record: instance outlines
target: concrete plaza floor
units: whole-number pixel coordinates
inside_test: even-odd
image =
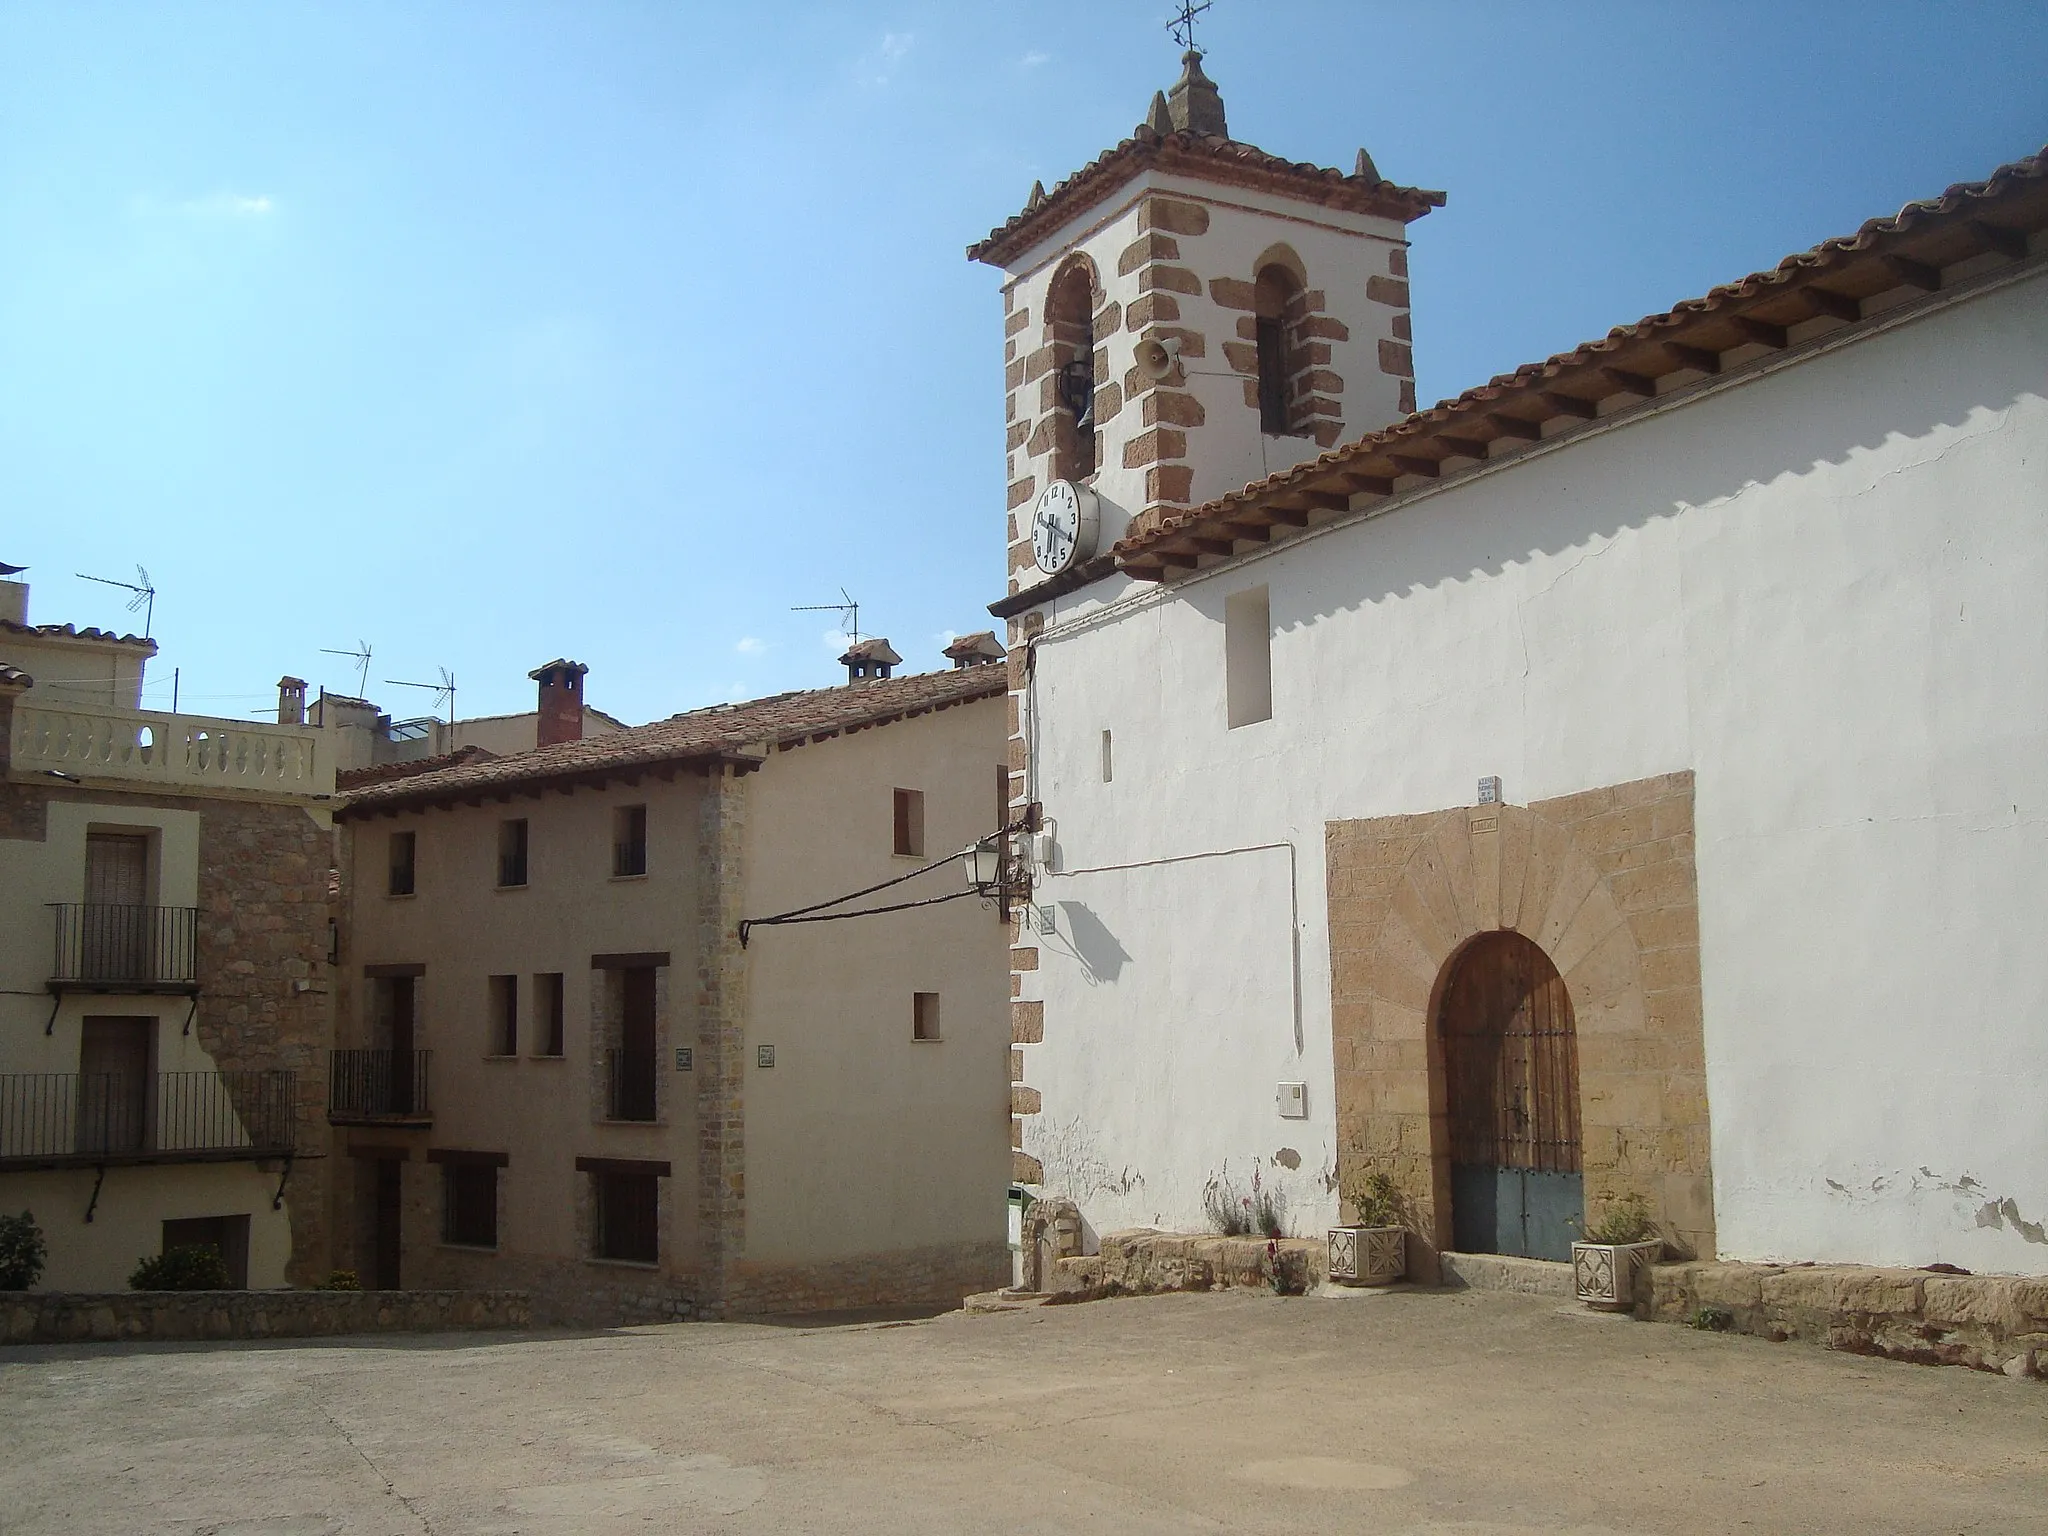
[[[1495,1536],[1541,1532],[2048,1532],[2048,1386],[1580,1314],[1550,1298],[1419,1291],[1343,1301],[1224,1292],[840,1326],[682,1325],[597,1335],[497,1335],[265,1344],[0,1348],[0,1531],[284,1536],[648,1532],[1359,1532]]]

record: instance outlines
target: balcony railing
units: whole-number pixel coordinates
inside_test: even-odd
[[[404,1052],[385,1049],[343,1049],[330,1051],[330,1123],[427,1122],[432,1118],[429,1071],[431,1052],[426,1050]]]
[[[88,779],[114,778],[174,787],[212,787],[321,798],[333,794],[334,764],[319,728],[254,723],[89,705],[45,705],[25,700],[15,707],[11,743],[11,762],[16,772],[50,770]]]
[[[287,1070],[153,1074],[0,1074],[0,1168],[58,1167],[96,1164],[239,1160],[293,1155],[295,1147],[295,1074]]]
[[[655,1057],[650,1053],[613,1049],[607,1052],[608,1078],[607,1118],[615,1121],[652,1122],[656,1119],[656,1084]]]
[[[51,904],[56,917],[56,944],[51,978],[52,982],[144,987],[192,985],[196,980],[197,908],[91,903]]]

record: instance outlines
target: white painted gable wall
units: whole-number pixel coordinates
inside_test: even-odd
[[[1052,603],[1036,662],[1032,794],[1057,821],[1060,867],[1039,893],[1059,914],[1025,994],[1046,1001],[1045,1041],[1025,1054],[1044,1112],[1025,1121],[1025,1146],[1098,1231],[1139,1224],[1201,1229],[1203,1184],[1224,1169],[1281,1183],[1302,1233],[1335,1218],[1333,1084],[1322,840],[1327,820],[1425,811],[1471,802],[1477,777],[1498,773],[1516,804],[1689,767],[1697,772],[1697,857],[1717,1219],[1722,1255],[2048,1272],[2048,1248],[2013,1222],[2048,1222],[2048,435],[2048,283],[2038,275],[1504,470],[1449,486],[1400,511],[1283,546],[1165,590],[1110,581]],[[1229,593],[1263,582],[1272,589],[1274,718],[1225,729],[1222,608]],[[1275,1084],[1307,1080],[1309,1119],[1280,1119]],[[1101,783],[1102,730],[1115,731],[1115,781]]]

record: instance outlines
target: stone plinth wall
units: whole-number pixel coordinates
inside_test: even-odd
[[[1649,1299],[1638,1303],[1638,1314],[1660,1322],[1693,1323],[1706,1308],[1726,1316],[1722,1327],[1775,1340],[1805,1340],[1839,1350],[1925,1364],[1954,1364],[2021,1377],[2048,1375],[2048,1277],[1960,1276],[1856,1266],[1773,1266],[1733,1263],[1656,1266],[1651,1276]]]
[[[445,1292],[440,1291],[332,1292],[321,1291],[224,1291],[218,1292],[0,1293],[0,1342],[16,1344],[82,1341],[267,1339],[359,1334],[460,1331],[528,1327],[532,1320],[528,1296],[520,1291]]]
[[[1103,1235],[1097,1255],[1059,1259],[1046,1277],[1044,1288],[1054,1294],[1096,1291],[1135,1294],[1234,1287],[1268,1288],[1271,1283],[1267,1239],[1178,1234],[1150,1229],[1135,1229]],[[1278,1259],[1286,1288],[1299,1291],[1318,1285],[1327,1280],[1327,1247],[1324,1239],[1279,1239]]]
[[[898,1251],[810,1265],[770,1265],[741,1260],[728,1267],[722,1316],[728,1318],[777,1314],[833,1311],[873,1306],[958,1305],[966,1296],[1006,1286],[1011,1278],[1011,1255],[1006,1241],[938,1246]]]

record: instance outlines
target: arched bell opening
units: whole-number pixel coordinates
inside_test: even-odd
[[[1496,931],[1477,936],[1448,960],[1437,994],[1434,1056],[1441,1064],[1448,1173],[1450,1245],[1454,1250],[1568,1260],[1575,1226],[1584,1214],[1580,1091],[1576,1034],[1570,997],[1557,968],[1540,947],[1517,931]]]

